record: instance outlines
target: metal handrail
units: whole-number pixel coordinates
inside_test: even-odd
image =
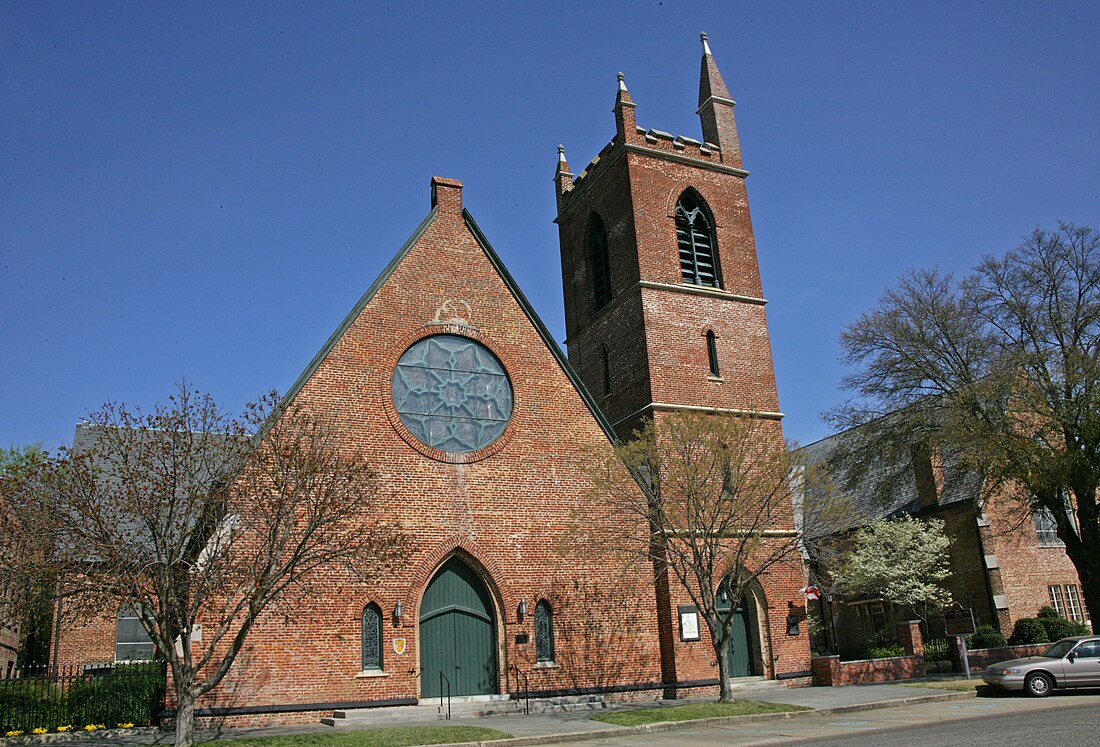
[[[444,696],[443,685],[446,681],[446,719],[451,720],[451,684],[449,680],[445,675],[442,670],[439,670],[440,680],[440,712],[442,713],[444,702]]]
[[[519,665],[512,665],[516,675],[517,688],[518,688],[520,676],[523,678],[523,683],[524,711],[525,715],[530,715],[529,692],[529,686],[528,675],[524,672],[521,671]]]

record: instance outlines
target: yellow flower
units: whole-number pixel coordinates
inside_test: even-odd
[[[96,725],[92,724],[88,724],[83,727],[84,732],[85,731],[90,732],[94,731],[98,728]]]
[[[70,725],[63,725],[57,727],[57,732],[64,733],[72,730],[73,727]]]
[[[117,727],[120,728],[126,729],[133,728],[135,724],[131,723],[127,722],[128,723],[121,723],[117,724]]]
[[[32,730],[33,735],[34,734],[43,734],[48,733],[48,729],[42,727],[38,727]]]
[[[13,730],[5,732],[7,737],[16,737],[21,736],[25,733],[21,730]]]

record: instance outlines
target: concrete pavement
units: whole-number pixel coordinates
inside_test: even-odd
[[[512,739],[491,742],[496,747],[516,747],[535,744],[562,744],[583,741],[609,745],[668,744],[675,734],[716,737],[728,740],[724,744],[768,743],[737,740],[770,737],[787,741],[809,728],[823,734],[834,721],[842,727],[849,721],[867,721],[869,717],[845,718],[843,714],[891,709],[893,713],[909,712],[914,719],[965,718],[996,708],[1036,707],[1043,702],[1019,697],[985,698],[975,701],[975,693],[887,684],[824,688],[809,688],[740,695],[744,699],[755,699],[806,707],[813,711],[709,719],[699,722],[677,722],[636,727],[624,727],[590,720],[591,710],[525,716],[517,714],[441,721],[432,719],[400,726],[471,725],[491,728],[515,735]],[[172,734],[150,730],[127,730],[90,735],[74,734],[0,741],[26,744],[59,743],[76,747],[112,745],[171,745]],[[201,739],[252,737],[336,732],[320,724],[206,731],[196,735]],[[646,701],[616,706],[616,710],[681,704],[688,701]],[[1100,705],[1100,695],[1094,693],[1091,697]],[[1068,697],[1055,695],[1046,702]]]

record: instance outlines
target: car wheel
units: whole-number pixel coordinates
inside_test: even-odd
[[[1048,674],[1036,673],[1028,676],[1025,681],[1025,691],[1030,695],[1036,697],[1044,697],[1050,694],[1053,687],[1053,682]]]

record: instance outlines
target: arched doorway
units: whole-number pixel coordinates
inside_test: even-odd
[[[420,606],[419,631],[421,662],[421,698],[441,696],[440,671],[450,682],[452,696],[496,693],[496,641],[493,605],[489,591],[474,571],[458,558],[451,558],[443,564],[429,583]]]
[[[753,642],[758,640],[755,609],[755,601],[749,591],[739,600],[732,619],[731,634],[728,655],[728,673],[731,678],[750,676],[757,674],[756,659]],[[732,600],[724,582],[719,589],[716,601],[717,610],[721,613],[725,613],[731,608]]]

